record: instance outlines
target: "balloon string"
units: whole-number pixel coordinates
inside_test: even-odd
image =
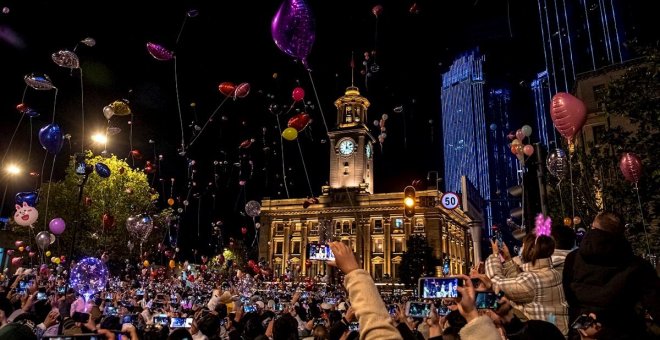
[[[131,117],[129,131],[129,149],[130,147],[129,153],[131,157],[132,163],[132,167],[135,167],[135,157],[133,151],[133,126],[134,120],[133,122],[134,115],[133,117],[133,113],[131,110]]]
[[[181,148],[182,148],[181,152],[185,152],[185,139],[183,122],[181,105],[180,100],[179,87],[178,80],[177,61],[177,57],[175,56],[173,57],[174,61],[174,68],[175,88],[176,96],[178,113],[180,122],[181,136]],[[178,42],[178,37],[177,40]]]
[[[648,233],[647,232],[643,209],[641,199],[639,192],[638,184],[636,181],[634,184],[634,189],[636,193],[638,201],[638,205],[640,210],[640,215],[642,220],[642,224],[646,241],[648,255],[649,255],[653,254],[651,252]]]
[[[44,176],[43,176],[45,168],[45,166],[48,156],[48,155],[47,151],[44,157],[44,161],[43,161],[41,170],[40,175],[41,173],[40,177],[39,188],[44,185],[43,184]]]
[[[282,170],[284,185],[287,197],[288,198],[290,198],[289,193],[287,182],[285,163],[284,154],[284,150],[282,132],[281,125],[279,119],[279,115],[276,115],[276,119],[280,138],[281,156],[281,160]]]
[[[573,189],[574,185],[573,181],[572,164],[572,160],[571,143],[572,143],[569,139],[569,157],[568,155],[569,167],[570,183],[571,201],[572,213],[571,218],[572,220],[575,216],[575,212],[574,191]]]
[[[213,119],[219,110],[230,97],[226,96],[223,100],[216,108],[212,113],[210,117],[207,120],[199,132],[192,140],[188,145],[188,148],[193,145],[193,144],[197,139],[203,132],[208,125]],[[182,126],[182,132],[183,130],[183,124]]]
[[[53,125],[55,123],[56,107],[57,101],[58,89],[54,87],[55,91],[53,106],[52,121]]]
[[[311,197],[314,197],[314,193],[311,184],[310,179],[308,174],[304,157],[300,143],[299,139],[296,139],[298,148],[302,163],[308,185],[310,191]]]
[[[83,74],[83,70],[84,69],[80,68],[80,79],[81,101],[81,134],[81,152],[84,153],[85,149],[84,150],[85,130],[85,119],[84,98],[84,91]],[[107,131],[106,133],[106,138],[107,136]]]
[[[186,12],[186,14],[183,21],[175,42],[175,46],[178,45],[179,42],[183,32],[186,23],[187,21],[188,15]]]
[[[46,200],[46,204],[44,218],[44,230],[48,229],[47,228],[48,215],[49,201],[49,197],[52,179],[53,174],[56,161],[57,154],[55,154],[54,156],[53,154],[53,159],[48,185]]]
[[[4,164],[5,159],[10,149],[14,139],[20,126],[25,115],[26,114],[22,114],[11,138],[9,142],[1,163]]]
[[[557,185],[557,187],[559,194],[560,203],[561,211],[562,215],[565,214],[565,209],[564,205],[562,192],[561,185],[561,179],[560,179]]]
[[[198,200],[197,219],[197,234],[198,242],[200,239],[200,228],[201,210],[202,200],[202,196],[200,195]]]
[[[32,119],[30,116],[29,123],[29,127],[30,125],[29,132],[29,148],[28,152],[27,159],[26,163],[29,164],[30,162],[31,153],[33,141],[33,133],[32,135],[33,128]]]
[[[322,107],[317,91],[310,69],[307,69],[309,77],[316,100],[318,104],[319,110],[321,114],[326,131],[326,134],[329,134],[329,131]]]

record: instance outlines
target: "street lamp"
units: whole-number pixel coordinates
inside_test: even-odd
[[[14,177],[18,175],[22,172],[22,170],[18,165],[11,163],[10,163],[4,169],[6,173],[9,177]],[[5,203],[6,195],[8,188],[9,180],[6,180],[5,184],[4,193],[3,191],[2,201],[0,205],[0,217],[2,214],[3,209]]]
[[[105,145],[107,143],[108,139],[106,134],[102,133],[94,133],[91,138],[94,143],[99,144]]]
[[[5,170],[9,175],[14,176],[20,174],[21,170],[21,169],[18,165],[14,164],[9,164],[5,169]]]

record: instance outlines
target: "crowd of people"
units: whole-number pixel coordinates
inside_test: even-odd
[[[650,263],[634,255],[624,236],[624,228],[619,216],[606,212],[598,215],[578,248],[570,228],[556,228],[551,236],[529,233],[524,239],[519,256],[512,256],[506,246],[499,247],[495,240],[491,244],[493,252],[485,261],[484,266],[477,266],[467,275],[454,276],[456,284],[433,292],[435,285],[422,286],[421,296],[383,295],[377,288],[369,273],[362,269],[350,248],[340,241],[328,244],[336,260],[330,263],[343,273],[343,284],[336,286],[324,283],[289,284],[262,282],[239,270],[228,277],[180,275],[169,277],[130,276],[116,277],[107,284],[105,290],[92,296],[80,296],[59,273],[21,268],[0,287],[0,340],[9,339],[195,339],[273,339],[277,340],[318,339],[455,339],[478,340],[523,339],[650,339],[659,337],[654,320],[658,318],[658,275]],[[457,291],[459,297],[438,297],[436,293]],[[491,291],[495,304],[483,297]]]

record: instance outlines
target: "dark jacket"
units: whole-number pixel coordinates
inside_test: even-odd
[[[580,248],[567,255],[563,275],[563,285],[566,298],[569,305],[569,313],[571,322],[581,314],[595,313],[603,327],[598,340],[617,339],[645,339],[645,325],[643,316],[635,307],[640,305],[647,309],[653,318],[657,319],[660,306],[657,293],[660,286],[660,280],[649,262],[633,254],[630,244],[624,237],[597,229],[591,229],[581,243]]]

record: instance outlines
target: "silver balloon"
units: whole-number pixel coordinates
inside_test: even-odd
[[[81,43],[85,44],[87,46],[91,47],[95,46],[96,42],[94,38],[88,37],[82,40],[81,39]]]
[[[55,88],[50,78],[45,74],[32,73],[23,77],[26,84],[36,90],[50,90]]]
[[[51,239],[50,234],[48,231],[41,231],[36,235],[35,240],[36,243],[38,247],[42,250],[46,249],[50,244]]]
[[[568,160],[566,152],[563,150],[558,148],[551,151],[548,155],[546,163],[549,172],[554,176],[561,180],[567,175],[568,171]]]
[[[259,202],[253,200],[248,202],[247,202],[245,206],[245,211],[247,215],[254,218],[255,217],[260,215],[261,211],[261,206]]]
[[[49,232],[50,240],[50,244],[51,246],[54,242],[55,243],[56,240],[56,236],[54,234],[50,233]]]
[[[148,237],[153,229],[153,219],[149,215],[145,214],[141,214],[136,216],[132,216],[127,219],[127,223],[126,225],[128,230],[133,236],[137,238],[142,242],[146,241]]]
[[[75,69],[79,68],[79,58],[74,52],[66,50],[61,50],[56,52],[51,55],[53,61],[59,66],[68,68]]]

